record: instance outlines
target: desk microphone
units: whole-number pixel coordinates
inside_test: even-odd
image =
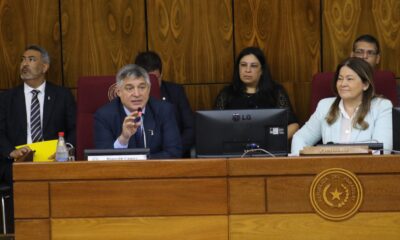
[[[137,109],[138,115],[134,120],[134,122],[140,122],[141,120],[142,112],[142,108],[138,107],[140,108]]]

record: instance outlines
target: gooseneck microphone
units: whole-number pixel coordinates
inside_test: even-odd
[[[143,112],[142,114],[142,109],[140,106],[137,110],[138,114],[134,121],[137,122],[138,122],[142,121],[142,123],[140,127],[140,130],[139,130],[141,134],[139,135],[144,138],[143,139],[144,148],[147,148],[147,143],[146,134],[144,126],[144,122],[143,122],[142,118]]]

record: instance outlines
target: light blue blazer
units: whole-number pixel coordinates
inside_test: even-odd
[[[306,146],[314,146],[320,139],[325,144],[329,142],[339,143],[340,139],[340,129],[341,131],[340,121],[338,120],[331,125],[328,124],[325,119],[335,98],[326,98],[319,102],[316,110],[310,118],[300,130],[295,133],[292,140],[292,146],[291,151],[292,155],[299,155],[299,151],[303,149]],[[353,127],[351,134],[351,142],[355,143],[360,142],[382,142],[385,150],[392,150],[393,146],[392,123],[392,105],[391,101],[386,99],[377,97],[372,100],[370,110],[364,119],[370,126],[365,130],[358,129]]]

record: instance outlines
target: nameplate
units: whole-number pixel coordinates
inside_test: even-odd
[[[98,161],[117,160],[147,160],[147,155],[145,154],[139,154],[135,155],[103,155],[87,156],[87,160],[90,161]]]
[[[370,154],[369,147],[366,145],[362,145],[340,146],[330,145],[326,145],[324,146],[311,146],[305,147],[300,151],[300,155],[343,155],[362,154]]]

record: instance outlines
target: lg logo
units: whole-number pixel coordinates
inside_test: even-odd
[[[243,115],[236,113],[235,112],[232,116],[232,120],[235,122],[242,121],[240,120],[245,121],[251,120],[251,115],[249,114],[241,114]]]

